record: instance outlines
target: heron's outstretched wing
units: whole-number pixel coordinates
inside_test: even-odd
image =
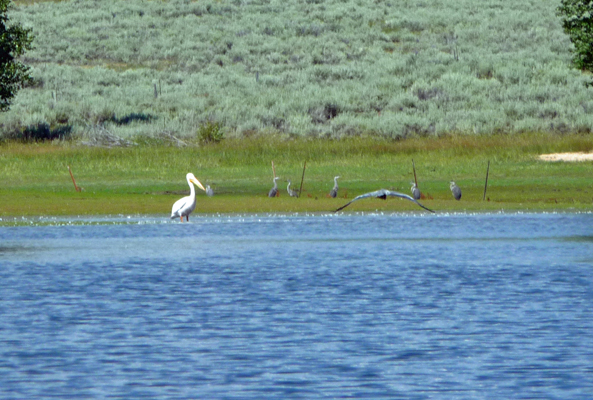
[[[398,197],[403,198],[409,200],[413,202],[422,208],[430,212],[434,213],[436,212],[426,207],[421,204],[415,199],[412,197],[408,195],[393,191],[385,190],[384,189],[385,195],[393,197]]]
[[[424,206],[410,196],[408,195],[393,191],[385,190],[386,189],[381,189],[376,191],[367,193],[356,197],[352,200],[343,206],[335,210],[334,212],[337,212],[345,208],[355,201],[366,198],[372,197],[384,199],[388,196],[393,197],[398,197],[409,200],[413,202],[422,208],[430,212],[434,213],[434,211]]]
[[[349,202],[343,206],[335,210],[334,212],[337,212],[345,208],[355,201],[366,198],[373,197],[386,199],[385,190],[381,189],[376,191],[360,195],[356,197]]]

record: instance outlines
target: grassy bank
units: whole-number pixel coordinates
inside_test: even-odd
[[[427,197],[422,203],[438,211],[553,210],[593,210],[593,163],[548,163],[535,159],[541,153],[593,150],[593,137],[589,135],[558,136],[545,134],[523,135],[461,136],[393,141],[374,138],[354,138],[342,140],[287,140],[279,138],[226,140],[218,144],[182,147],[146,144],[112,149],[81,146],[73,143],[35,144],[3,143],[0,147],[0,217],[67,215],[142,214],[167,214],[176,199],[189,193],[184,175],[191,170],[203,183],[212,185],[217,195],[209,199],[200,191],[196,213],[273,212],[312,212],[333,210],[355,196],[379,188],[386,188],[408,193],[413,176],[412,159],[415,163],[420,188]],[[372,199],[358,202],[348,210],[420,211],[414,204],[396,199],[384,201]],[[287,197],[285,178],[299,185],[304,160],[307,164],[302,199]],[[270,199],[265,196],[272,185],[272,159],[280,178],[281,198]],[[462,201],[454,201],[449,190],[449,180],[455,180],[463,191]],[[341,175],[339,199],[327,197],[335,175]],[[487,201],[482,201],[487,161],[491,164]],[[72,167],[77,183],[84,191],[75,192],[67,165]]]

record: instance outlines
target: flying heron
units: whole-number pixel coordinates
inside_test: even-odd
[[[280,178],[275,176],[273,180],[274,184],[273,188],[269,191],[268,196],[269,197],[276,197],[278,192],[277,180]]]
[[[450,189],[454,198],[457,200],[460,200],[462,195],[461,190],[456,184],[455,182],[451,181],[450,184]]]
[[[335,176],[334,179],[334,186],[330,192],[330,197],[335,198],[337,197],[338,187],[337,179],[341,178],[339,177],[341,176]]]
[[[199,187],[201,190],[206,190],[200,182],[196,178],[192,173],[187,173],[186,178],[187,182],[190,188],[190,195],[182,198],[175,202],[172,208],[171,219],[179,217],[182,223],[184,215],[189,222],[189,216],[194,210],[196,206],[196,196],[194,187],[192,183]]]
[[[412,182],[411,193],[412,191],[412,196],[415,200],[419,200],[421,197],[421,193],[419,189],[416,184],[417,183]]]
[[[206,192],[207,196],[212,197],[214,194],[213,189],[209,186],[211,185],[207,185],[206,190]]]
[[[343,206],[335,210],[334,212],[340,211],[348,206],[352,203],[356,201],[361,199],[374,197],[375,198],[379,198],[384,200],[388,197],[399,197],[413,202],[422,208],[430,212],[434,213],[436,211],[429,209],[421,204],[415,199],[408,195],[397,192],[384,189],[381,189],[376,191],[360,195],[356,197],[352,200]]]
[[[291,180],[289,179],[286,181],[288,182],[287,189],[288,194],[292,197],[299,197],[299,195],[298,191],[294,190],[293,190],[290,188],[291,184]]]

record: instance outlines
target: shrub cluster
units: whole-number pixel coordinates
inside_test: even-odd
[[[197,134],[199,140],[204,143],[217,143],[223,140],[224,136],[221,124],[217,122],[209,121],[199,127]]]
[[[8,129],[4,131],[3,138],[10,140],[26,142],[37,142],[59,140],[71,140],[72,126],[68,125],[63,125],[51,126],[46,123],[37,123],[37,124],[20,127],[16,127],[12,129]]]
[[[98,125],[125,139],[135,136],[158,137],[165,133],[184,139],[223,131],[228,137],[267,132],[316,136],[379,135],[396,138],[418,135],[439,135],[451,132],[470,134],[534,131],[590,131],[593,127],[593,98],[585,76],[571,68],[571,47],[557,14],[557,0],[483,0],[400,1],[348,0],[304,1],[237,0],[169,1],[75,0],[18,6],[10,17],[33,30],[37,42],[24,61],[32,67],[33,82],[18,94],[11,111],[0,116],[0,126],[29,126],[66,120],[76,138],[93,130],[88,128]],[[216,129],[203,125],[203,121],[216,121]]]

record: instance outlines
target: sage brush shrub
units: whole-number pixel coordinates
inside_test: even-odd
[[[46,123],[51,126],[66,120],[75,138],[103,128],[118,137],[131,139],[135,135],[151,138],[169,137],[198,139],[203,121],[215,121],[226,137],[273,133],[289,136],[335,137],[361,135],[380,135],[392,138],[437,135],[449,132],[469,134],[536,130],[557,132],[561,129],[580,131],[593,128],[592,88],[586,88],[587,77],[571,67],[570,42],[555,11],[559,0],[482,0],[401,1],[347,0],[302,1],[251,0],[151,1],[143,0],[79,0],[22,5],[10,10],[10,18],[36,33],[35,48],[27,52],[26,60],[35,83],[21,89],[9,112],[0,114],[0,128]],[[160,88],[155,98],[154,84]]]

